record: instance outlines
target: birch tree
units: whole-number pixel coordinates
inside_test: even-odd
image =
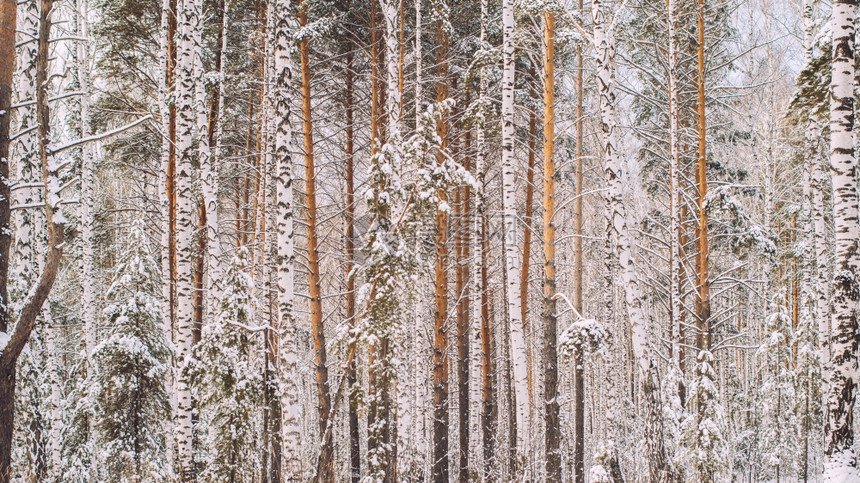
[[[292,51],[291,0],[279,0],[275,3],[274,16],[274,64],[275,84],[272,92],[277,122],[274,140],[277,207],[276,221],[277,239],[277,298],[279,350],[278,361],[279,374],[282,385],[280,405],[281,409],[282,481],[302,480],[301,439],[301,424],[302,413],[299,397],[297,335],[293,313],[294,291],[294,263],[295,259],[293,235],[292,148],[291,106],[293,98],[291,55]]]
[[[856,277],[860,264],[858,256],[860,229],[858,222],[857,165],[853,141],[855,76],[854,55],[854,26],[856,1],[842,0],[834,2],[831,24],[832,40],[832,67],[830,109],[830,171],[833,188],[833,206],[835,233],[835,269],[832,287],[832,307],[830,327],[830,368],[828,390],[825,401],[827,411],[824,478],[830,481],[851,481],[858,478],[854,445],[852,418],[858,361],[856,332],[858,327],[860,289]]]
[[[512,376],[515,397],[516,451],[518,464],[525,461],[529,446],[530,422],[528,390],[528,359],[522,325],[520,283],[517,277],[519,261],[517,253],[517,243],[518,223],[515,208],[516,196],[516,174],[514,170],[514,98],[515,64],[514,38],[515,34],[514,7],[512,0],[503,0],[502,6],[503,40],[502,50],[503,58],[502,95],[502,143],[501,148],[502,178],[503,235],[506,308],[506,316],[509,322],[510,352],[509,356],[512,363]]]
[[[625,183],[630,181],[623,171],[623,164],[618,151],[619,128],[616,113],[614,66],[615,49],[613,35],[613,24],[607,20],[606,6],[602,0],[594,0],[592,4],[594,32],[595,58],[600,109],[601,137],[608,189],[607,204],[609,212],[611,234],[616,240],[618,262],[625,295],[625,303],[630,326],[633,350],[644,394],[645,430],[646,451],[649,467],[649,481],[654,482],[667,481],[670,477],[663,442],[662,408],[658,368],[652,352],[647,320],[642,309],[638,274],[633,252],[634,244],[628,223],[629,217],[625,203]]]

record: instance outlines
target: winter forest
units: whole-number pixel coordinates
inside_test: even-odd
[[[855,444],[860,419],[855,403],[860,377],[860,236],[855,98],[860,94],[855,48],[855,0],[0,0],[0,482],[207,482],[572,482],[577,483],[860,482]]]

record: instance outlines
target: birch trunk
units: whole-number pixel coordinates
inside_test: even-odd
[[[617,258],[624,290],[628,318],[630,325],[634,357],[638,367],[644,398],[646,452],[649,468],[649,480],[653,483],[668,481],[670,475],[663,444],[662,409],[658,369],[650,345],[647,321],[641,305],[641,296],[635,259],[633,255],[634,241],[628,225],[628,215],[624,200],[626,184],[631,182],[623,172],[623,163],[618,152],[619,133],[615,102],[614,56],[615,52],[612,26],[607,26],[605,6],[603,0],[593,0],[592,4],[597,85],[599,98],[602,141],[608,192],[607,205],[611,230],[616,240]]]
[[[528,388],[528,361],[522,325],[520,282],[517,276],[519,261],[517,250],[517,240],[518,224],[516,212],[516,174],[514,168],[514,103],[515,59],[514,42],[515,28],[513,0],[503,0],[502,6],[503,36],[502,113],[502,186],[503,232],[505,257],[505,292],[510,335],[510,357],[512,368],[515,404],[515,430],[516,466],[524,462],[528,453],[530,429],[530,422]]]
[[[293,94],[291,53],[292,49],[291,0],[275,0],[275,31],[274,64],[275,85],[272,91],[277,123],[274,140],[276,169],[277,221],[277,293],[279,344],[278,364],[281,383],[281,441],[282,447],[281,482],[302,481],[301,434],[302,408],[300,401],[300,376],[296,329],[293,314],[294,292],[294,265],[292,169],[292,128],[290,122]]]
[[[829,388],[825,401],[827,409],[824,476],[827,481],[855,481],[859,478],[856,465],[852,419],[858,370],[857,338],[860,289],[856,278],[860,264],[858,241],[860,234],[858,219],[857,166],[854,148],[854,95],[855,83],[854,48],[856,0],[834,1],[831,25],[832,37],[832,71],[830,109],[830,170],[833,192],[835,239],[835,272],[833,277],[830,346],[831,358]]]
[[[484,189],[485,156],[486,148],[484,125],[485,115],[485,96],[487,85],[485,67],[480,65],[478,75],[478,90],[476,96],[476,119],[474,124],[475,138],[475,165],[473,173],[476,183],[474,198],[474,205],[471,222],[473,235],[470,240],[472,245],[471,276],[469,282],[471,286],[470,295],[473,299],[471,305],[472,314],[469,327],[470,375],[469,399],[470,409],[470,444],[469,451],[473,478],[481,479],[485,474],[483,470],[487,465],[487,455],[482,453],[481,423],[482,417],[482,363],[484,356],[482,347],[485,288],[483,284],[483,263],[486,259],[483,247],[483,222],[485,206]],[[480,34],[479,38],[481,54],[486,53],[487,0],[481,0]]]
[[[202,0],[181,0],[178,15],[178,37],[176,70],[177,148],[177,229],[176,330],[175,334],[176,354],[176,394],[177,402],[175,420],[176,448],[180,477],[183,482],[189,482],[195,479],[193,447],[193,404],[190,383],[183,369],[192,356],[192,349],[194,338],[194,282],[193,278],[194,246],[194,205],[196,198],[193,191],[192,162],[196,155],[194,143],[197,126],[197,112],[195,108],[196,85],[195,58],[200,52],[200,17],[202,13]]]

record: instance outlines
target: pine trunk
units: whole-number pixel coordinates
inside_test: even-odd
[[[311,81],[309,43],[308,38],[303,38],[299,43],[301,74],[304,156],[305,166],[305,192],[307,235],[308,277],[310,304],[311,331],[313,339],[319,416],[320,452],[317,470],[317,477],[321,483],[334,482],[334,455],[333,432],[329,430],[331,407],[331,398],[329,392],[325,330],[323,323],[320,264],[317,231],[317,210],[316,179],[311,99]],[[299,24],[303,29],[307,24],[307,12],[304,2],[299,3]]]
[[[557,323],[556,310],[555,223],[555,171],[554,156],[555,122],[554,70],[555,58],[555,19],[553,14],[547,12],[544,16],[544,119],[543,206],[544,298],[543,302],[544,360],[545,441],[546,481],[561,483],[562,461],[560,449],[561,426],[558,396]]]
[[[449,370],[447,321],[448,315],[448,212],[439,205],[436,210],[436,223],[435,246],[436,255],[435,270],[434,355],[433,361],[434,413],[433,436],[434,445],[433,456],[433,480],[437,483],[446,483],[449,479],[449,412],[448,389]],[[448,98],[448,78],[447,64],[448,34],[444,29],[444,11],[440,5],[436,13],[438,17],[436,28],[437,70],[436,101],[440,103]],[[441,165],[445,158],[443,152],[448,146],[448,129],[447,120],[442,115],[437,122],[437,134],[443,142],[436,161]],[[441,190],[437,194],[442,203],[447,204],[447,193]]]

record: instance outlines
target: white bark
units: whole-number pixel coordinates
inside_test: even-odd
[[[212,156],[208,133],[208,110],[207,95],[203,79],[202,51],[198,49],[195,53],[194,60],[195,79],[198,79],[195,92],[197,107],[196,115],[198,146],[198,158],[201,169],[201,181],[202,195],[206,216],[206,295],[204,303],[207,315],[216,311],[220,300],[219,282],[222,276],[220,268],[221,251],[219,240],[218,215],[218,192],[219,186],[217,164],[221,159]],[[223,114],[224,74],[223,61],[219,81],[219,113],[217,118],[219,126],[223,121],[220,114]],[[223,59],[228,37],[226,29],[227,11],[230,1],[224,1],[224,17],[221,28],[223,29],[222,54]],[[200,39],[196,39],[196,43],[200,45]]]
[[[175,332],[176,350],[176,392],[177,402],[175,419],[176,449],[182,481],[191,481],[194,477],[194,467],[192,441],[192,398],[190,385],[187,376],[181,371],[192,356],[194,295],[193,267],[194,249],[194,208],[195,198],[192,181],[192,160],[195,155],[194,139],[197,126],[197,114],[195,110],[196,77],[195,58],[199,54],[200,18],[202,11],[202,0],[183,0],[179,2],[177,19],[178,39],[177,44],[176,85],[177,137],[176,141],[177,161],[176,178],[177,202],[177,231],[176,328]]]
[[[37,276],[36,250],[35,245],[39,238],[40,217],[38,210],[13,210],[11,224],[14,228],[12,254],[10,268],[10,291],[20,296],[11,295],[14,311],[19,311],[22,300]],[[15,166],[14,172],[17,183],[34,183],[42,179],[39,168],[38,133],[34,130],[19,137],[15,151],[11,157]],[[37,42],[30,42],[23,45],[18,55],[18,66],[16,91],[20,101],[28,101],[36,98],[35,78],[36,74]],[[37,0],[26,1],[23,10],[19,12],[18,23],[19,39],[24,40],[38,38],[39,9]],[[28,188],[13,191],[14,201],[12,206],[40,206],[42,202],[41,190]],[[18,132],[25,132],[28,128],[37,126],[36,108],[34,104],[16,108]]]
[[[422,98],[422,43],[421,45],[422,27],[421,0],[415,0],[415,46],[414,50],[415,64],[415,75],[416,79],[415,86],[415,115],[416,129],[420,121]]]
[[[514,391],[516,400],[515,407],[517,435],[516,447],[518,459],[524,461],[528,452],[530,429],[528,382],[528,358],[522,326],[519,272],[518,237],[518,219],[516,211],[516,174],[514,170],[514,110],[515,56],[514,45],[515,25],[513,0],[503,0],[503,65],[502,88],[502,181],[503,232],[505,259],[504,273],[505,279],[507,312],[510,334],[510,358],[512,367]]]
[[[84,143],[82,147],[81,172],[81,201],[80,208],[81,242],[81,277],[82,289],[81,312],[84,328],[86,367],[86,375],[91,375],[94,369],[93,354],[97,338],[97,291],[94,246],[94,208],[95,150],[92,143]],[[88,42],[77,42],[78,80],[82,94],[80,100],[80,113],[81,137],[86,138],[92,134],[90,114],[90,47]],[[88,28],[88,15],[89,9],[87,0],[77,0],[77,9],[78,35],[85,39],[89,37]],[[93,470],[98,467],[98,454],[91,454],[90,477],[94,476]],[[88,422],[88,439],[94,436],[94,422],[91,418]]]
[[[634,241],[628,222],[628,215],[624,200],[626,187],[633,182],[623,173],[624,165],[618,152],[619,136],[615,94],[614,63],[615,50],[612,25],[606,25],[606,8],[602,0],[593,0],[592,9],[594,28],[595,62],[606,182],[608,186],[607,198],[610,228],[615,237],[617,257],[630,327],[634,357],[639,369],[645,400],[645,428],[650,478],[652,482],[663,480],[666,465],[662,429],[662,405],[660,401],[660,387],[656,364],[649,341],[648,324],[643,310],[636,263],[633,255]]]
[[[860,236],[858,221],[857,165],[854,148],[854,91],[855,87],[854,46],[854,12],[857,0],[834,1],[831,25],[833,51],[830,108],[830,157],[835,229],[835,269],[833,277],[830,349],[830,367],[829,392],[826,397],[827,415],[824,474],[826,481],[856,481],[860,478],[856,466],[852,420],[858,365],[857,343],[858,313],[858,286],[857,275],[860,264],[858,240]]]
[[[292,176],[292,128],[290,122],[293,88],[292,84],[293,70],[290,57],[293,46],[290,11],[290,0],[277,0],[275,5],[274,85],[272,91],[277,123],[274,140],[277,206],[276,220],[277,238],[277,297],[279,340],[279,371],[281,383],[282,453],[282,481],[302,481],[301,441],[302,407],[300,402],[301,380],[296,338],[297,334],[293,314],[294,292],[294,244]]]
[[[482,442],[481,422],[482,366],[483,355],[481,340],[482,308],[482,267],[483,235],[482,224],[485,208],[484,194],[485,190],[485,163],[486,145],[484,127],[485,120],[484,97],[487,91],[486,70],[482,64],[479,68],[479,85],[476,101],[478,108],[476,113],[475,134],[476,144],[474,177],[476,181],[474,200],[472,248],[471,304],[472,312],[469,340],[470,354],[470,437],[469,460],[474,475],[483,475],[483,458],[481,454]],[[480,47],[482,54],[486,46],[486,34],[488,11],[488,0],[481,0],[481,12]]]

